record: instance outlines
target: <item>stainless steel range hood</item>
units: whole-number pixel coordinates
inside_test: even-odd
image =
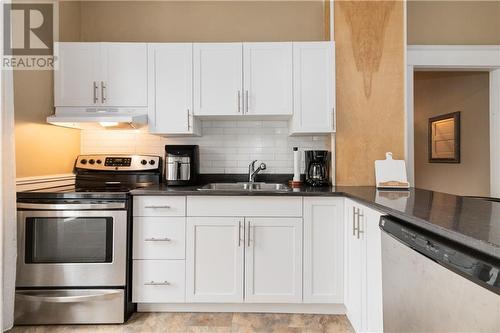
[[[47,117],[47,122],[54,125],[73,128],[82,129],[135,129],[143,127],[147,124],[147,108],[85,108],[63,107],[57,107],[54,115]]]

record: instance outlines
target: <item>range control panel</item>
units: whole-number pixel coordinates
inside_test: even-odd
[[[160,156],[150,155],[106,155],[79,155],[76,160],[75,165],[75,169],[80,169],[102,171],[130,171],[153,170],[159,169],[161,167]]]
[[[105,166],[116,167],[129,167],[131,166],[132,158],[130,157],[106,157],[105,160],[104,164]]]

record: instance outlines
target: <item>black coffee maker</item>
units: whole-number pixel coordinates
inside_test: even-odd
[[[306,183],[312,186],[327,186],[330,184],[329,177],[329,173],[330,155],[329,151],[323,150],[306,150],[305,153],[305,179]]]

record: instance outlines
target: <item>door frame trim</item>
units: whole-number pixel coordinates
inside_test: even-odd
[[[496,152],[500,151],[500,116],[500,45],[407,45],[406,75],[405,122],[406,126],[405,135],[405,158],[407,165],[409,181],[415,186],[414,154],[414,70],[453,71],[488,71],[490,76],[489,92],[490,96],[489,110],[490,118],[490,196],[495,197],[500,197],[500,154]]]

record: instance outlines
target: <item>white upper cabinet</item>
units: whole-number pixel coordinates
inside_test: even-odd
[[[335,101],[335,55],[333,42],[293,42],[293,60],[294,64],[293,73],[294,89],[293,98],[294,112],[291,124],[291,134],[324,133],[330,133],[335,131],[335,117],[334,113]]]
[[[191,302],[219,302],[234,303],[243,302],[243,273],[244,251],[243,227],[244,219],[235,217],[189,217],[187,222],[186,278],[186,301]]]
[[[292,42],[285,42],[283,43],[243,43],[243,75],[244,81],[243,112],[247,115],[292,115]]]
[[[206,43],[202,44],[194,44],[194,114],[198,116],[222,116],[242,114],[243,82],[242,63],[243,59],[242,55],[243,49],[242,43]]]
[[[304,303],[343,303],[343,235],[344,225],[343,214],[344,198],[332,198],[304,197]]]
[[[149,76],[150,86],[149,131],[153,133],[164,134],[192,134],[199,134],[199,127],[193,116],[193,43],[168,43],[164,44],[149,44]]]
[[[59,60],[59,68],[54,72],[55,106],[61,108],[128,108],[133,109],[148,108],[149,131],[156,134],[173,135],[200,135],[200,117],[226,117],[231,118],[242,116],[264,119],[283,118],[290,119],[290,134],[318,134],[335,132],[335,59],[334,42],[211,43],[86,43],[56,42],[55,53]]]
[[[145,43],[57,43],[55,48],[59,59],[59,67],[54,73],[55,95],[55,107],[147,107],[147,48]]]
[[[256,303],[302,303],[302,218],[245,218],[246,230],[245,238],[246,247],[245,254],[245,302]]]
[[[104,77],[101,83],[101,99],[103,104],[115,107],[147,107],[147,48],[145,43],[103,43],[102,46],[101,58]]]
[[[55,106],[88,106],[100,104],[99,86],[100,54],[101,50],[100,43],[56,43],[55,51],[59,68],[54,71],[55,96]]]

